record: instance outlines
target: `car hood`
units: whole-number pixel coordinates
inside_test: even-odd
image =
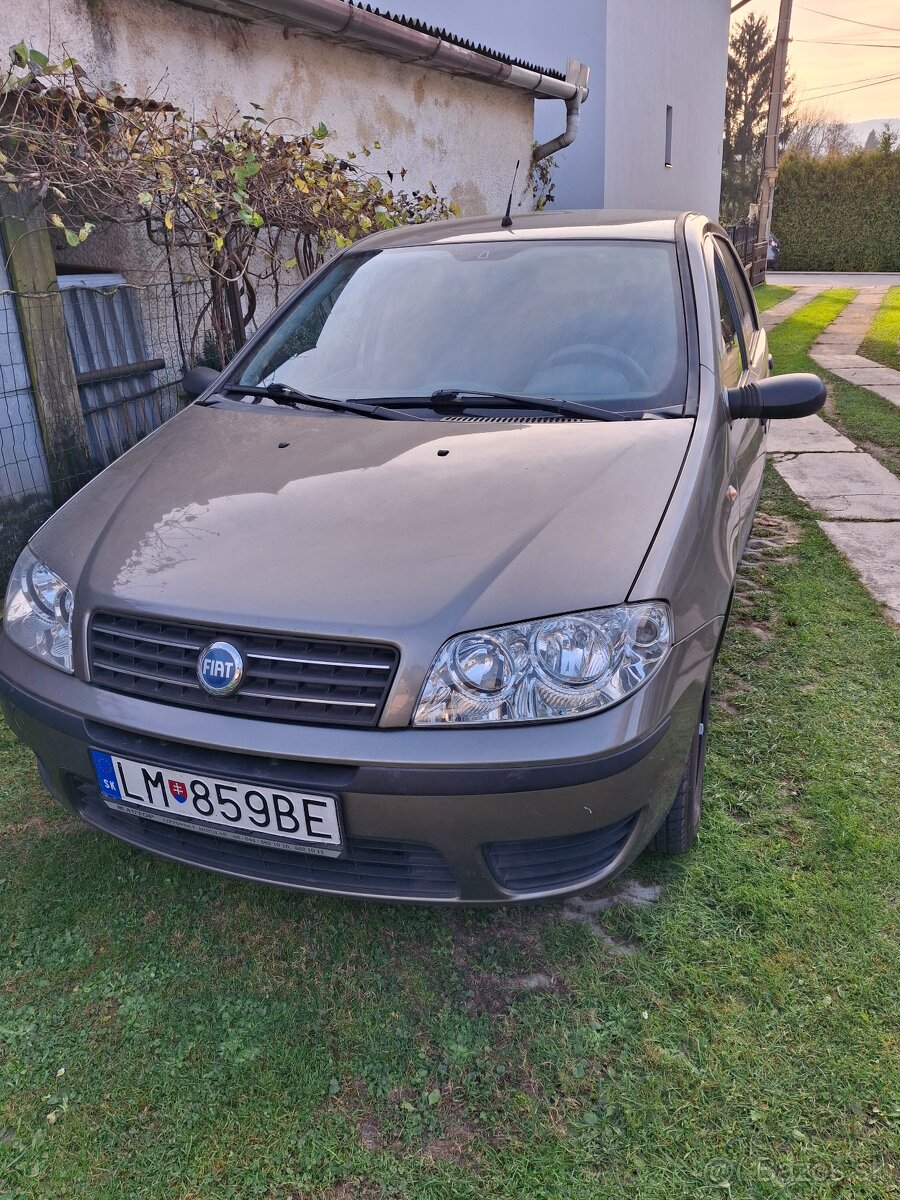
[[[626,598],[664,512],[685,454],[693,423],[690,419],[616,422],[389,421],[282,409],[192,406],[121,458],[65,505],[33,538],[33,550],[76,587],[76,608],[134,611],[225,626],[385,639],[430,659],[443,639],[461,630],[620,602]]]

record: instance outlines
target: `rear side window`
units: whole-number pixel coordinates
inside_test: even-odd
[[[715,267],[717,297],[719,310],[720,327],[724,349],[720,356],[722,383],[727,387],[735,386],[739,381],[743,368],[741,349],[736,326],[736,318],[723,282],[723,268],[717,255]]]
[[[715,238],[716,250],[730,284],[732,294],[737,307],[737,314],[745,346],[749,350],[757,325],[755,311],[747,279],[742,266],[740,266],[730,245],[720,238]]]

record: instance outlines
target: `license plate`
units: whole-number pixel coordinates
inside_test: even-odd
[[[199,775],[124,758],[93,748],[91,752],[101,793],[108,807],[133,814],[140,809],[140,815],[175,826],[189,825],[194,831],[270,847],[275,843],[309,854],[337,857],[344,851],[337,798]]]

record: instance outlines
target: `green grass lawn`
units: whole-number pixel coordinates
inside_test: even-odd
[[[764,283],[755,286],[754,293],[758,309],[763,312],[791,296],[795,292],[796,288],[779,285],[772,285]]]
[[[822,376],[829,383],[830,397],[822,416],[854,441],[876,457],[895,473],[900,474],[900,409],[866,388],[845,381],[818,366],[808,355],[813,342],[857,294],[851,289],[836,289],[822,293],[792,316],[769,332],[769,342],[775,363],[776,372],[812,371]]]
[[[865,339],[860,347],[859,354],[900,371],[900,287],[892,287],[888,292]]]
[[[360,904],[284,894],[172,866],[79,827],[46,798],[31,759],[4,729],[0,747],[0,1197],[21,1200],[449,1200],[690,1200],[726,1196],[746,1200],[883,1200],[900,1195],[900,826],[897,807],[900,641],[810,516],[770,472],[756,542],[742,578],[733,625],[716,676],[705,820],[700,845],[684,860],[643,859],[631,875],[646,889],[626,891],[590,925],[569,921],[563,906],[463,912]]]

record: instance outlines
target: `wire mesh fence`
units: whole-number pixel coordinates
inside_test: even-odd
[[[0,588],[26,539],[57,505],[91,477],[176,413],[185,401],[179,384],[186,369],[197,364],[224,367],[230,352],[214,326],[210,290],[205,281],[135,285],[116,275],[59,275],[58,288],[37,295],[12,291],[0,263]]]

